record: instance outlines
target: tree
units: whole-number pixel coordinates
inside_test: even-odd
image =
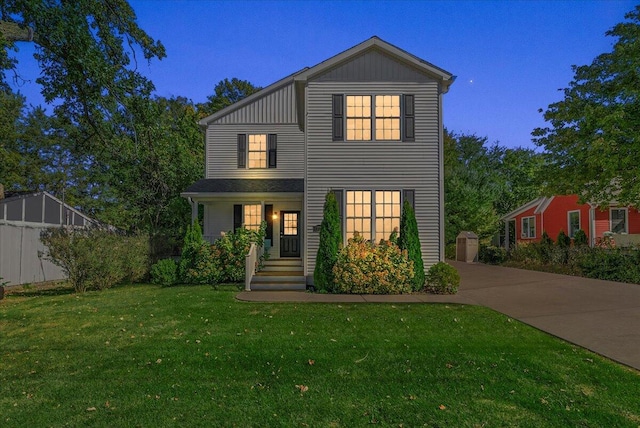
[[[400,224],[400,234],[398,240],[398,247],[402,250],[407,250],[409,260],[413,261],[414,276],[413,279],[413,289],[417,291],[422,289],[425,284],[425,274],[417,223],[414,211],[408,201],[404,201]]]
[[[83,126],[87,139],[107,140],[104,135],[108,128],[107,120],[124,107],[125,100],[130,96],[151,94],[153,84],[136,70],[136,52],[140,52],[147,61],[165,56],[165,49],[161,43],[155,41],[137,25],[135,13],[126,0],[86,0],[43,2],[39,0],[5,0],[0,8],[0,84],[7,88],[6,71],[13,71],[15,79],[19,79],[18,61],[10,55],[10,50],[16,50],[16,42],[31,41],[38,46],[34,55],[41,69],[40,77],[36,81],[42,86],[42,93],[47,103],[56,102],[55,112],[59,116],[66,117],[72,122]]]
[[[546,150],[547,163],[544,174],[547,179],[546,186],[547,192],[565,194],[577,193],[583,201],[605,205],[614,200],[624,205],[640,203],[640,181],[637,173],[640,157],[640,5],[624,16],[628,21],[617,24],[605,35],[617,38],[612,51],[597,56],[590,65],[573,66],[574,78],[564,90],[564,99],[550,105],[544,113],[544,119],[550,123],[549,127],[535,129],[533,133],[535,142]]]
[[[198,106],[200,112],[202,117],[212,114],[262,89],[245,80],[241,80],[236,78],[228,79],[226,78],[214,86],[214,94],[207,97],[208,101]]]
[[[343,240],[337,200],[333,191],[329,191],[325,198],[323,217],[320,228],[319,245],[316,257],[316,262],[314,272],[314,285],[318,290],[333,291],[335,285],[334,281],[333,268],[336,263]]]

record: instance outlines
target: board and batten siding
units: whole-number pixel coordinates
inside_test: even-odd
[[[296,124],[215,124],[208,126],[206,133],[206,178],[257,178],[304,178],[304,134]],[[264,169],[237,168],[237,134],[277,134],[277,167]]]
[[[307,245],[307,272],[312,276],[320,235],[311,231],[313,226],[321,225],[325,195],[332,188],[350,190],[392,190],[415,189],[415,209],[423,256],[426,268],[440,260],[440,202],[440,152],[439,141],[441,129],[439,110],[439,84],[434,81],[423,83],[393,82],[323,82],[311,81],[307,88],[307,173],[305,182]],[[332,94],[358,95],[411,94],[415,95],[415,142],[390,141],[386,142],[366,141],[332,141]]]
[[[269,93],[242,107],[231,111],[227,114],[210,123],[213,124],[236,124],[241,123],[268,124],[274,124],[297,123],[297,116],[295,100],[295,91],[293,82]]]

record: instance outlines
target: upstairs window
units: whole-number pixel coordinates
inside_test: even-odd
[[[535,238],[536,234],[535,233],[535,217],[531,216],[533,217],[526,217],[522,218],[522,220],[521,227],[522,225],[521,236],[523,238]]]
[[[371,96],[347,96],[347,107],[346,111],[347,121],[347,140],[354,141],[371,140]]]
[[[415,141],[415,130],[414,95],[349,95],[333,94],[332,99],[332,141]]]
[[[376,140],[400,140],[400,124],[401,120],[400,111],[400,95],[379,95],[375,97],[375,130]]]
[[[250,169],[265,168],[267,167],[267,134],[248,134],[248,166]]]

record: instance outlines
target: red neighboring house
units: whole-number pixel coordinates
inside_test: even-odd
[[[602,209],[590,204],[579,204],[577,195],[540,197],[516,209],[502,218],[506,223],[505,231],[507,236],[506,243],[510,242],[509,231],[515,230],[515,243],[539,242],[544,230],[555,241],[561,229],[572,238],[577,230],[582,229],[586,234],[591,247],[606,234],[612,236],[615,242],[621,245],[636,243],[640,242],[640,212],[634,207],[619,206],[612,203],[609,207]],[[511,222],[515,223],[515,227],[508,227]]]

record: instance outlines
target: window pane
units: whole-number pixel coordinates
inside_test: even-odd
[[[262,208],[260,204],[254,204],[250,205],[244,205],[244,228],[251,230],[258,230],[260,226],[262,219]]]
[[[400,95],[385,95],[383,96],[376,96],[376,139],[391,140],[400,140]]]

